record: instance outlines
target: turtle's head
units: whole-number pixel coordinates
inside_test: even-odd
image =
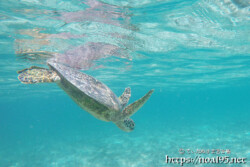
[[[122,120],[117,122],[118,123],[115,123],[120,129],[126,132],[130,132],[134,130],[135,124],[133,120],[129,118],[126,118]]]

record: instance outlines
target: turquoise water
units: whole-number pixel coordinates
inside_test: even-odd
[[[250,150],[250,102],[250,4],[249,0],[170,0],[160,1],[146,0],[138,1],[126,0],[122,1],[108,0],[98,1],[64,0],[60,1],[52,0],[0,0],[0,145],[0,167],[145,167],[180,166],[180,164],[170,164],[166,162],[166,155],[173,157],[204,157],[227,156],[247,159],[245,164],[184,164],[184,166],[249,166]],[[25,85],[18,81],[16,71],[29,67],[33,65],[46,67],[46,60],[52,57],[61,63],[89,74],[101,81],[111,88],[117,96],[120,96],[126,87],[131,87],[132,95],[129,104],[140,98],[151,89],[155,90],[149,101],[131,118],[136,122],[135,130],[129,133],[123,132],[113,124],[98,120],[80,108],[54,83],[35,84]],[[230,150],[230,153],[211,154],[212,149]],[[209,154],[196,154],[197,149],[210,150]],[[184,149],[186,154],[180,154],[180,149]],[[187,153],[188,148],[196,153]]]

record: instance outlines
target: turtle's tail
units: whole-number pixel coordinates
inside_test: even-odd
[[[18,78],[22,83],[27,84],[43,83],[47,83],[59,81],[60,79],[60,77],[55,73],[57,72],[44,68],[35,66],[31,66],[33,67],[27,68],[17,72],[19,74],[18,77]]]

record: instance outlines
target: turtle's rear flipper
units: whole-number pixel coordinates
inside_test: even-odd
[[[147,94],[138,100],[131,104],[126,107],[122,112],[122,118],[129,118],[131,116],[143,106],[147,101],[150,97],[154,90],[150,90]]]
[[[48,69],[35,66],[31,66],[33,67],[27,68],[17,72],[19,74],[18,77],[18,78],[22,83],[27,84],[42,83],[46,82],[46,83],[50,82],[54,82],[60,80],[60,77],[53,71]]]

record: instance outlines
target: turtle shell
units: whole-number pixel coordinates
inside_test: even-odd
[[[113,91],[104,84],[91,76],[84,73],[80,71],[56,62],[50,61],[46,62],[50,67],[53,70],[60,76],[62,84],[64,84],[60,86],[71,96],[74,94],[69,92],[74,92],[79,95],[74,95],[74,100],[78,102],[77,96],[80,95],[85,98],[80,100],[91,101],[95,100],[95,103],[91,102],[94,109],[94,105],[98,105],[102,107],[102,106],[108,108],[108,110],[119,111],[121,110],[121,106],[118,98],[113,92]],[[80,105],[84,105],[84,104],[80,102],[77,103]],[[84,108],[84,106],[80,107]]]

